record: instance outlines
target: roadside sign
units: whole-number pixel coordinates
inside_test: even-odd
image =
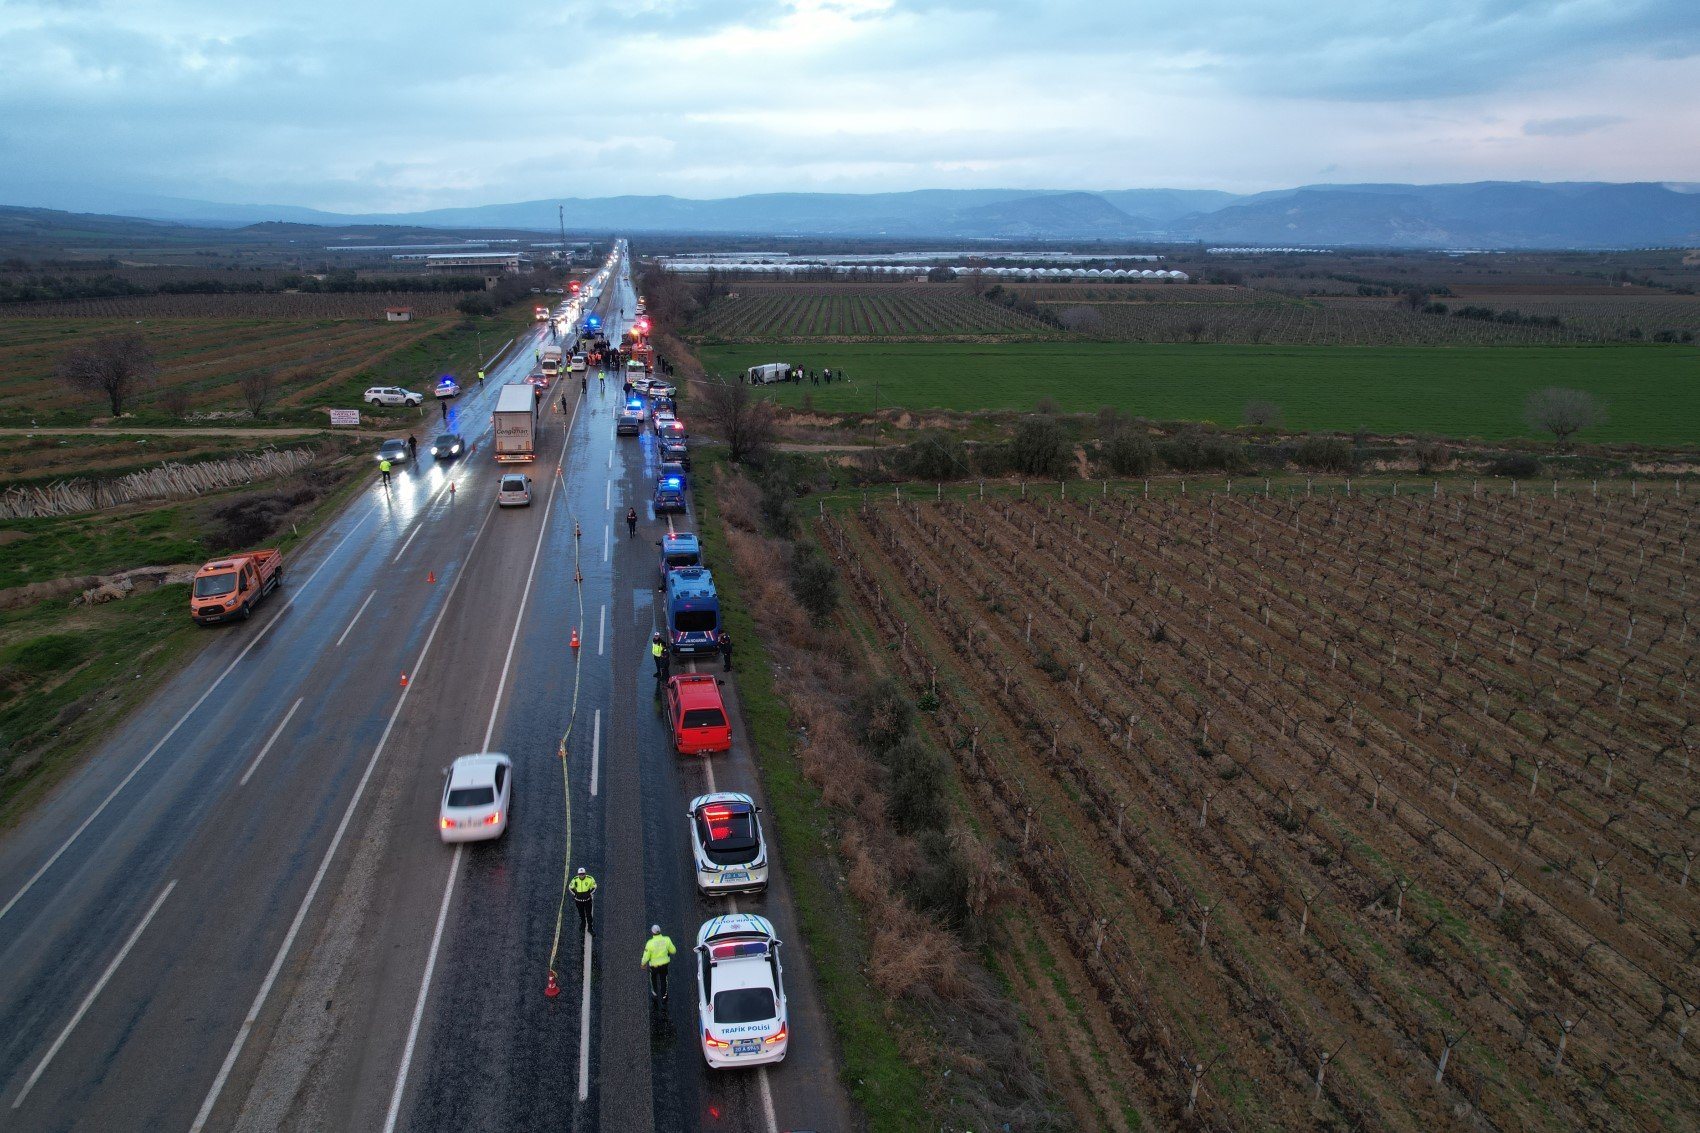
[[[330,417],[330,425],[335,426],[360,426],[361,411],[356,409],[332,409],[329,411]]]

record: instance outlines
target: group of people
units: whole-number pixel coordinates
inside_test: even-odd
[[[651,926],[649,939],[645,943],[639,964],[648,971],[652,1003],[663,1006],[668,1000],[668,972],[670,961],[677,951],[671,939],[663,933],[659,923]],[[581,929],[586,936],[594,935],[594,901],[598,884],[584,867],[579,867],[568,884],[581,925]]]
[[[842,368],[835,372],[830,368],[824,368],[818,371],[812,368],[793,367],[784,375],[783,382],[793,384],[800,384],[806,380],[814,385],[829,384],[834,380],[847,381],[847,374]],[[742,383],[749,379],[749,373],[740,371],[739,382]]]

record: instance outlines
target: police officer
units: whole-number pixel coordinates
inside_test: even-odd
[[[728,633],[723,628],[717,635],[717,645],[724,661],[723,671],[728,672],[732,671],[732,661],[733,643]]]
[[[380,461],[379,466],[383,484],[388,486],[391,479],[391,463],[387,458]]]
[[[579,867],[569,883],[576,909],[579,915],[583,931],[588,934],[592,934],[594,917],[593,908],[594,897],[597,886],[596,880],[588,874],[584,867]]]
[[[652,1002],[666,1003],[668,996],[667,971],[670,959],[676,952],[673,942],[665,935],[658,924],[651,927],[651,935],[644,947],[640,966],[648,969]]]
[[[669,662],[668,650],[660,632],[652,634],[651,653],[655,668],[655,675],[658,681],[666,678],[668,674]]]

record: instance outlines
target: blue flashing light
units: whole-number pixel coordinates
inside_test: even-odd
[[[665,482],[666,487],[673,489],[678,489],[681,485],[681,481],[677,477],[673,478],[668,478]]]

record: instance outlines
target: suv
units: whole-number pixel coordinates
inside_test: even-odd
[[[616,436],[625,435],[638,436],[642,430],[642,416],[638,411],[626,409],[621,411],[616,420],[615,432]]]
[[[365,402],[372,405],[401,406],[417,407],[423,403],[423,394],[398,387],[370,387],[362,396]]]
[[[704,754],[731,749],[731,732],[717,677],[706,674],[681,674],[670,678],[667,685],[667,707],[668,721],[675,749],[680,754]]]
[[[660,442],[660,454],[663,462],[676,464],[686,471],[690,470],[691,462],[687,443],[683,440],[673,437],[663,437]]]

